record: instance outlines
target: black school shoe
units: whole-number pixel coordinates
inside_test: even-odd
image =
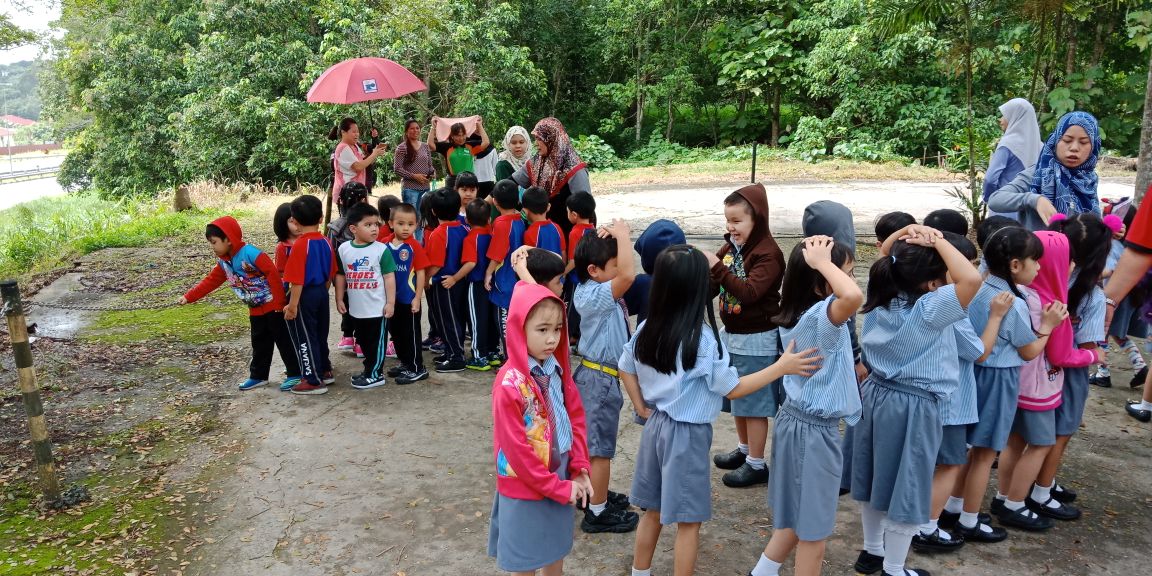
[[[581,523],[581,530],[586,533],[625,533],[634,531],[638,525],[639,517],[636,513],[626,510],[607,508],[600,514],[595,516],[588,508],[584,512],[584,518]]]
[[[1027,508],[1040,515],[1057,520],[1066,521],[1078,520],[1081,516],[1081,511],[1077,508],[1067,504],[1062,503],[1050,497],[1047,502],[1041,503],[1029,497],[1024,500]],[[1052,507],[1050,503],[1056,503],[1057,507]]]
[[[749,487],[761,484],[767,484],[769,479],[769,470],[767,466],[759,470],[754,469],[745,462],[738,468],[727,473],[722,476],[722,481],[725,486],[732,488],[740,488]]]
[[[1096,376],[1094,375],[1089,378],[1089,384],[1104,388],[1110,388],[1112,384],[1110,376]]]
[[[435,371],[439,373],[450,373],[461,372],[466,369],[466,363],[461,359],[457,359],[453,360],[446,360],[442,362],[438,362],[434,364]]]
[[[1141,409],[1142,401],[1130,401],[1126,403],[1126,412],[1132,417],[1141,422],[1147,423],[1152,421],[1152,411]]]
[[[1051,496],[1059,502],[1064,503],[1070,503],[1075,501],[1079,494],[1074,490],[1058,483],[1055,483],[1051,491]]]
[[[1005,500],[994,497],[990,503],[990,510],[991,514],[998,516],[1003,513],[1004,509]]]
[[[932,534],[926,535],[919,533],[913,536],[911,543],[912,549],[920,553],[931,552],[952,552],[960,549],[964,544],[964,539],[954,535],[948,539],[941,537],[942,530],[937,528]]]
[[[884,558],[883,556],[875,555],[869,553],[865,550],[861,550],[854,567],[855,571],[859,574],[867,576],[882,571]]]
[[[959,525],[960,513],[953,513],[943,510],[938,521],[938,526],[951,532],[956,536],[954,529]],[[991,515],[981,512],[978,515],[978,523],[987,524],[991,524],[992,520]]]
[[[990,526],[985,522],[979,522],[974,528],[969,528],[964,526],[958,522],[955,529],[952,533],[962,538],[967,543],[995,543],[1000,542],[1006,539],[1008,535],[1007,531],[1003,528]],[[988,526],[991,531],[983,531],[982,526]]]
[[[1147,365],[1142,368],[1134,375],[1129,384],[1130,388],[1136,389],[1142,387],[1148,374],[1149,368]]]
[[[1011,510],[1005,509],[1003,513],[999,516],[999,521],[1002,525],[1027,531],[1038,532],[1045,531],[1051,529],[1055,524],[1053,520],[1035,513],[1028,509],[1028,507],[1024,507],[1016,510]]]
[[[738,449],[735,449],[730,452],[722,454],[718,454],[713,457],[714,465],[718,468],[728,470],[735,470],[745,463],[747,455]]]
[[[605,503],[608,509],[624,510],[628,510],[631,505],[630,501],[626,495],[608,490],[608,496]],[[578,502],[577,508],[583,510],[587,507]]]
[[[926,570],[922,569],[917,569],[903,568],[904,574],[896,575],[889,575],[889,573],[885,572],[885,576],[907,576],[908,573],[912,573],[916,576],[931,576],[931,573]]]

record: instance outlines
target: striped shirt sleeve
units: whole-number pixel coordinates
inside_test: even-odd
[[[1075,332],[1075,341],[1077,345],[1104,341],[1106,337],[1104,326],[1106,311],[1104,292],[1098,287],[1094,287],[1080,304],[1078,313],[1079,322]]]

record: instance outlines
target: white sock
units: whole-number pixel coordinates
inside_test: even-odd
[[[933,533],[937,531],[938,527],[938,518],[937,518],[920,525],[919,530],[921,535],[925,536],[929,536]]]
[[[861,503],[861,514],[864,542],[864,549],[870,554],[883,557],[885,553],[884,542],[884,530],[882,524],[886,514],[874,509],[867,503]]]
[[[953,496],[949,496],[944,508],[945,511],[954,514],[962,513],[964,500],[963,498],[958,498]]]
[[[1146,401],[1141,401],[1140,406],[1139,404],[1139,409],[1144,410],[1148,410],[1152,411],[1152,402]]]
[[[749,456],[746,459],[746,463],[751,468],[755,470],[761,470],[765,468],[765,459],[761,458],[756,458]]]
[[[909,551],[912,538],[918,529],[916,525],[893,522],[885,516],[884,523],[884,572],[888,574],[905,574],[904,567]]]
[[[592,512],[594,516],[598,516],[606,509],[607,505],[607,500],[603,503],[598,505],[593,504],[589,504],[588,509]]]
[[[1052,486],[1043,487],[1038,484],[1034,484],[1031,493],[1031,498],[1035,501],[1041,503],[1046,503],[1051,497],[1051,491],[1055,484],[1055,481]]]
[[[749,447],[747,444],[739,443],[737,449],[742,453],[746,455],[749,453]]]
[[[1005,499],[1004,505],[1007,510],[1016,511],[1021,509],[1025,507],[1024,502],[1020,501],[1014,501],[1007,499]]]
[[[647,569],[641,570],[635,568],[631,568],[631,576],[651,576],[651,568]]]
[[[999,500],[1007,500],[1007,496],[1001,492],[997,491],[994,497],[994,499]]]
[[[974,528],[979,524],[978,513],[961,512],[960,514],[959,523],[966,528]]]
[[[756,565],[751,572],[751,576],[778,576],[782,564],[771,560],[763,554],[762,554]]]

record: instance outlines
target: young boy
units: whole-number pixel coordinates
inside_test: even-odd
[[[578,347],[580,336],[579,315],[572,303],[572,293],[579,280],[573,270],[575,266],[574,256],[575,248],[579,241],[585,234],[595,234],[595,201],[590,193],[581,191],[573,194],[566,200],[567,217],[572,226],[567,239],[567,253],[565,257],[566,262],[564,290],[562,297],[568,309],[568,320],[569,340],[574,348]]]
[[[300,231],[300,236],[293,245],[282,280],[290,284],[290,297],[283,313],[301,366],[301,381],[290,389],[293,394],[314,395],[327,393],[326,386],[335,382],[332,372],[328,346],[329,318],[329,289],[336,271],[336,264],[332,247],[319,230],[324,208],[319,199],[310,195],[303,195],[292,201],[290,224],[294,224]]]
[[[485,286],[489,293],[489,299],[498,309],[501,336],[505,333],[508,307],[517,278],[510,261],[511,254],[523,244],[525,225],[519,214],[519,188],[513,180],[502,180],[497,183],[493,192],[493,202],[500,215],[492,224],[492,239],[487,252],[489,262],[485,277]]]
[[[425,242],[430,265],[428,273],[430,280],[431,296],[429,304],[432,313],[436,316],[444,343],[444,353],[434,360],[434,369],[441,373],[461,372],[466,368],[463,353],[463,326],[465,315],[465,296],[466,284],[462,282],[475,265],[474,263],[462,264],[461,259],[467,231],[458,220],[460,201],[457,192],[446,189],[440,189],[431,193],[431,210],[440,223]]]
[[[402,203],[391,210],[390,226],[394,232],[394,237],[384,239],[395,264],[396,304],[393,315],[387,325],[400,364],[388,371],[387,375],[394,378],[397,385],[411,384],[429,378],[423,363],[422,348],[420,344],[421,302],[426,282],[425,277],[428,260],[422,247],[413,236],[418,225],[416,208],[410,204]]]
[[[459,195],[460,201],[458,220],[467,230],[469,226],[466,214],[467,205],[477,199],[478,189],[478,183],[477,176],[472,172],[466,171],[459,174],[455,181],[455,191]]]
[[[524,245],[547,249],[562,257],[566,254],[564,234],[561,228],[555,223],[547,219],[547,213],[549,209],[549,201],[548,194],[543,188],[535,187],[529,187],[521,199],[525,214],[530,224],[524,234]]]
[[[550,251],[534,247],[522,246],[511,255],[512,266],[521,281],[545,286],[558,296],[562,295],[563,289],[564,263],[561,257]]]
[[[334,250],[338,251],[341,245],[346,242],[352,240],[353,236],[347,222],[347,213],[351,207],[368,201],[368,189],[364,184],[357,182],[348,182],[341,188],[337,203],[339,217],[333,220],[328,224],[327,237]],[[341,337],[336,346],[337,350],[353,352],[359,359],[364,357],[362,350],[356,344],[353,335],[353,320],[347,313],[341,313]]]
[[[380,226],[379,211],[368,204],[357,204],[347,211],[346,220],[354,238],[337,248],[337,270],[335,295],[338,310],[349,315],[357,345],[363,351],[364,373],[351,378],[351,387],[358,389],[369,389],[381,386],[386,382],[383,371],[387,322],[394,314],[396,292],[395,267],[391,252],[385,245],[377,241]]]
[[[617,367],[618,360],[630,336],[626,310],[622,305],[622,297],[633,283],[635,271],[628,224],[622,220],[615,220],[609,230],[611,238],[602,238],[595,234],[582,237],[575,251],[576,271],[581,283],[574,289],[573,302],[581,316],[581,333],[585,335],[581,343],[582,360],[575,373],[575,378],[586,412],[593,495],[581,525],[585,533],[611,532],[622,533],[634,530],[638,522],[638,515],[628,510],[629,503],[625,495],[609,491],[611,460],[615,455],[620,413],[623,401]]]
[[[497,333],[498,323],[492,312],[493,307],[484,286],[484,279],[488,266],[487,250],[491,242],[489,223],[491,213],[489,205],[482,200],[474,200],[466,206],[466,215],[471,228],[465,238],[461,260],[463,265],[473,265],[466,277],[467,283],[467,300],[470,323],[474,330],[471,344],[472,358],[466,363],[466,367],[473,370],[486,371],[501,364],[498,349],[499,337]]]
[[[241,228],[233,217],[224,215],[206,226],[205,236],[218,260],[217,264],[205,278],[179,300],[181,305],[197,301],[213,291],[226,281],[238,297],[248,306],[251,332],[252,356],[249,368],[249,378],[238,386],[243,391],[267,384],[274,345],[278,349],[288,377],[280,386],[289,388],[299,383],[299,364],[285,325],[283,312],[285,295],[281,277],[273,261],[261,250],[243,241]]]
[[[917,223],[916,219],[911,215],[905,212],[897,211],[880,215],[875,222],[874,227],[874,231],[877,239],[876,246],[878,249],[890,235],[902,229],[911,224]]]
[[[965,216],[958,211],[951,209],[939,209],[931,212],[924,218],[923,225],[929,227],[945,232],[951,232],[961,236],[967,236],[969,229],[969,224]]]

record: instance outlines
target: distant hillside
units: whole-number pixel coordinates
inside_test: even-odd
[[[0,115],[9,114],[35,120],[39,120],[41,109],[41,104],[38,87],[38,64],[33,61],[24,61],[8,65],[0,65]]]

